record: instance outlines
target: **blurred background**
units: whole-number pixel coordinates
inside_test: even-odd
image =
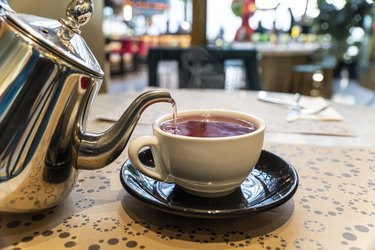
[[[101,92],[141,90],[149,85],[170,88],[179,88],[179,83],[181,66],[178,60],[161,60],[157,65],[158,83],[151,82],[149,69],[150,65],[150,50],[163,48],[178,49],[179,53],[185,49],[196,47],[204,48],[210,51],[225,50],[256,51],[260,89],[281,92],[300,92],[307,95],[329,98],[339,102],[374,106],[375,73],[374,14],[374,0],[202,0],[94,0],[95,12],[89,24],[82,29],[83,35],[107,75]],[[65,15],[65,9],[69,1],[31,0],[9,0],[10,4],[16,11],[39,15],[56,19]],[[229,90],[236,89],[249,89],[246,82],[248,78],[245,64],[236,58],[227,57],[222,66],[225,74],[225,88]]]

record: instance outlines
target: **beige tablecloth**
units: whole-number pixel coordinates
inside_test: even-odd
[[[239,111],[257,115],[265,120],[267,125],[267,131],[272,132],[291,133],[314,134],[330,135],[349,136],[355,136],[355,134],[350,126],[345,121],[327,121],[305,120],[301,119],[291,123],[286,121],[288,108],[284,106],[261,102],[257,98],[256,92],[243,91],[235,92],[211,91],[200,90],[196,91],[188,90],[171,90],[172,96],[176,101],[178,110],[219,108]],[[125,109],[135,98],[136,94],[128,94],[125,98],[123,95],[113,96],[105,96],[105,102],[113,103],[110,113],[106,108],[99,107],[95,115],[98,119],[113,121],[117,121]],[[151,124],[158,117],[164,114],[172,112],[171,104],[157,103],[145,110],[140,120],[140,124]]]

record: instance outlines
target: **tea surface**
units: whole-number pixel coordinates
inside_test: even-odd
[[[253,132],[257,129],[255,125],[250,122],[245,120],[222,116],[186,116],[181,118],[177,118],[176,125],[174,125],[173,119],[165,121],[160,126],[162,130],[174,134],[195,137],[225,137],[241,135]]]

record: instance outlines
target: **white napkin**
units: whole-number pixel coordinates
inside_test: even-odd
[[[314,97],[302,96],[299,103],[302,107],[306,108],[307,109],[302,109],[299,118],[300,119],[318,120],[325,121],[342,121],[343,119],[342,115],[335,110],[330,104],[327,100],[321,97]],[[316,113],[310,114],[309,115],[309,110],[321,110],[319,109],[324,109],[321,111]]]

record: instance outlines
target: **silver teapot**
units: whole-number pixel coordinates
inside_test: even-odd
[[[0,212],[32,212],[49,208],[57,205],[69,195],[75,183],[79,169],[96,169],[104,167],[116,159],[124,149],[144,109],[155,102],[174,102],[167,90],[155,90],[146,92],[137,97],[120,118],[110,129],[101,133],[90,133],[86,131],[86,123],[93,100],[102,82],[104,74],[97,61],[80,34],[80,26],[88,23],[93,11],[92,0],[73,0],[68,5],[65,19],[55,20],[24,14],[15,13],[8,4],[7,0],[0,0]]]

